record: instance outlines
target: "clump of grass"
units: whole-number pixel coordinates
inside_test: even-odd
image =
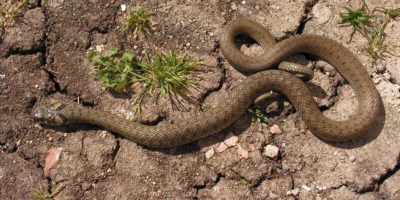
[[[139,60],[135,54],[129,51],[121,52],[115,49],[113,49],[105,55],[95,51],[89,52],[88,57],[89,62],[97,69],[98,79],[104,87],[113,91],[120,92],[124,91],[130,85],[137,83],[142,85],[135,100],[136,104],[136,112],[141,111],[141,104],[144,97],[151,94],[154,94],[156,90],[162,95],[169,97],[171,101],[178,100],[178,95],[187,99],[192,89],[196,89],[197,85],[195,81],[197,72],[196,67],[203,62],[190,58],[185,54],[174,51],[167,52],[154,50],[148,55],[146,59]]]
[[[343,7],[346,11],[345,13],[341,13],[340,16],[342,21],[339,23],[344,24],[350,24],[353,28],[353,32],[351,33],[350,40],[351,41],[353,36],[355,33],[357,31],[366,36],[367,33],[372,25],[370,20],[373,18],[364,0],[361,7],[356,9],[349,7]]]
[[[364,0],[362,0],[362,6],[356,9],[349,7],[344,7],[346,12],[340,14],[342,20],[340,23],[352,26],[354,31],[351,34],[349,42],[352,40],[354,34],[358,32],[367,38],[368,44],[366,48],[364,49],[370,56],[374,61],[375,64],[377,60],[384,59],[388,55],[394,55],[393,50],[394,48],[390,47],[385,41],[386,35],[385,30],[387,26],[391,19],[394,19],[400,16],[400,9],[392,9],[377,7],[370,11],[366,4]]]
[[[41,188],[37,190],[33,193],[33,195],[34,199],[37,200],[52,200],[52,198],[51,198],[49,193],[42,188]]]
[[[376,9],[375,7],[373,11],[378,12],[384,13],[385,14],[391,18],[391,19],[395,19],[400,16],[400,8],[395,9],[387,8],[377,7]]]
[[[65,190],[66,185],[64,184],[60,184],[55,190],[52,194],[50,194],[42,187],[41,187],[33,193],[33,198],[36,200],[53,200],[57,195],[61,193],[64,188]]]
[[[126,18],[126,23],[124,27],[124,31],[127,32],[133,32],[133,38],[136,39],[141,35],[145,36],[150,33],[151,30],[153,30],[156,24],[150,17],[151,14],[150,11],[146,8],[139,7],[134,10],[129,11]]]
[[[197,76],[196,67],[203,63],[202,62],[188,57],[186,54],[178,53],[174,50],[169,52],[158,51],[154,50],[148,55],[147,59],[142,61],[140,64],[143,70],[143,74],[135,74],[139,82],[141,82],[143,86],[136,99],[137,105],[137,111],[140,111],[140,106],[143,99],[146,95],[153,93],[156,89],[160,89],[160,94],[168,96],[172,100],[178,100],[177,96],[187,97],[191,89],[197,89],[197,84],[194,80]]]
[[[101,53],[94,51],[89,52],[88,57],[89,62],[95,67],[97,71],[97,75],[98,79],[106,89],[110,89],[117,92],[123,92],[129,84],[133,83],[134,80],[132,78],[134,73],[137,73],[140,68],[139,61],[134,53],[129,51],[124,52],[120,52],[116,49],[111,49],[106,55],[102,55]]]
[[[256,122],[258,120],[263,123],[268,123],[268,117],[267,117],[265,112],[263,112],[260,106],[254,105],[249,108],[248,108],[247,112],[250,114],[252,122]]]
[[[28,0],[7,0],[0,8],[0,28],[4,28],[5,27],[10,26],[15,22],[15,18],[16,18],[21,14],[28,2]]]
[[[248,180],[243,178],[241,179],[240,179],[239,183],[244,186],[248,188],[252,188],[257,185],[257,182]]]

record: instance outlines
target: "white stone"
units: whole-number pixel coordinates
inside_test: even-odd
[[[311,191],[311,188],[306,185],[302,185],[302,189],[306,191]]]
[[[208,159],[210,159],[215,153],[214,149],[212,149],[208,150],[205,154],[205,157]]]
[[[220,153],[226,150],[228,147],[224,142],[221,142],[215,150],[215,152]]]
[[[282,130],[279,126],[275,124],[276,125],[271,126],[270,129],[271,134],[282,134]]]
[[[122,4],[121,7],[121,11],[124,12],[126,11],[127,7],[127,5],[126,4]]]
[[[279,152],[279,147],[278,147],[274,145],[267,145],[264,149],[264,155],[265,155],[271,158],[276,158],[278,156]]]
[[[354,162],[356,159],[356,157],[354,156],[350,156],[349,160],[352,162]]]
[[[237,136],[232,133],[229,133],[225,140],[224,141],[225,144],[229,147],[236,146],[236,143],[237,145],[239,139],[238,138]]]

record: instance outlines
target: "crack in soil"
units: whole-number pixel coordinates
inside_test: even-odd
[[[226,69],[227,68],[223,67],[223,59],[222,57],[218,57],[216,58],[217,64],[217,68],[223,69],[222,70],[222,76],[220,79],[217,87],[206,91],[203,95],[202,94],[199,101],[200,107],[200,111],[204,111],[204,106],[203,104],[207,97],[211,95],[212,93],[217,92],[221,90],[226,80]]]
[[[195,185],[194,188],[196,191],[196,196],[193,197],[194,200],[198,200],[199,199],[198,195],[200,190],[208,188],[207,187],[207,182],[203,185]],[[218,173],[216,174],[217,176],[214,182],[213,183],[214,186],[218,184],[221,179],[221,178],[225,178],[225,175],[221,173]]]
[[[8,49],[4,57],[5,58],[7,58],[11,56],[12,55],[22,55],[20,56],[29,55],[33,55],[37,53],[42,53],[43,51],[44,48],[45,50],[44,40],[39,42],[41,43],[40,44],[38,48],[32,47],[31,49],[27,50],[23,50],[16,48],[18,49]]]
[[[115,149],[114,149],[111,154],[111,158],[114,164],[116,163],[115,159],[117,155],[117,154],[119,151],[121,146],[120,145],[120,140],[116,138],[115,137],[116,143]]]
[[[395,166],[392,168],[387,168],[385,172],[379,175],[379,177],[375,178],[371,178],[371,182],[368,185],[356,190],[356,193],[360,194],[364,194],[370,192],[374,192],[379,191],[380,187],[384,182],[395,174],[396,174],[396,172],[400,171],[400,153],[397,158],[397,162]]]
[[[301,34],[304,32],[304,29],[307,22],[311,19],[310,14],[310,13],[312,9],[316,4],[319,0],[308,0],[304,5],[304,13],[301,18],[300,23],[295,33],[300,35]]]

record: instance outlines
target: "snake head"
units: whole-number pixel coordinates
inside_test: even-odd
[[[65,106],[65,104],[60,103],[56,102],[58,103],[54,103],[47,107],[43,107],[33,112],[32,116],[35,121],[41,124],[45,125],[56,126],[60,126],[66,124],[66,122],[65,118],[62,114],[61,111]]]

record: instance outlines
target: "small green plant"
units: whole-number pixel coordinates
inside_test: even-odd
[[[28,0],[7,0],[0,8],[0,28],[3,28],[7,26],[11,26],[14,22],[16,17],[18,17],[22,12],[26,6],[28,2]]]
[[[126,23],[124,27],[124,31],[127,32],[132,32],[133,30],[133,35],[134,39],[136,39],[141,35],[145,36],[150,33],[151,30],[153,30],[156,23],[149,18],[151,14],[148,9],[140,7],[137,8],[137,9],[129,11],[126,18]]]
[[[121,53],[116,49],[112,49],[105,55],[95,51],[90,51],[88,55],[88,59],[91,64],[96,68],[97,72],[98,79],[102,84],[105,88],[110,89],[117,92],[121,92],[125,90],[128,85],[133,83],[133,74],[138,72],[141,68],[139,65],[139,61],[136,56],[133,52],[128,51]]]
[[[373,9],[374,12],[380,12],[385,14],[391,18],[391,19],[395,19],[400,16],[400,8],[395,9],[391,9],[379,7]]]
[[[371,34],[367,35],[368,41],[368,45],[365,49],[366,52],[375,60],[379,59],[384,58],[387,52],[391,53],[387,44],[385,44],[385,40],[386,34],[385,35],[384,30],[386,27],[387,23],[385,23],[377,26],[375,30]]]
[[[139,82],[142,86],[136,98],[136,111],[140,112],[142,99],[147,95],[153,94],[157,88],[161,95],[166,95],[173,101],[178,100],[177,96],[188,97],[191,89],[196,89],[197,85],[194,80],[197,74],[196,67],[203,62],[189,58],[186,54],[177,53],[176,51],[165,52],[154,50],[145,59],[139,60],[131,51],[119,52],[117,49],[113,49],[105,55],[95,51],[89,52],[88,57],[89,62],[93,65],[97,71],[98,79],[106,89],[110,89],[117,92],[121,92],[125,90],[127,86]]]
[[[50,194],[42,187],[41,187],[33,193],[33,198],[36,200],[53,200],[57,195],[61,193],[64,188],[65,190],[66,185],[64,184],[60,184],[55,190],[52,194]]]
[[[52,200],[52,198],[51,198],[49,193],[42,188],[39,189],[33,193],[33,196],[35,200]]]
[[[400,9],[389,9],[380,7],[374,8],[371,12],[366,4],[364,0],[362,0],[362,5],[360,8],[356,9],[348,7],[344,7],[346,12],[340,14],[342,21],[339,23],[349,25],[353,27],[353,32],[351,33],[350,42],[355,32],[358,32],[367,38],[368,44],[364,50],[369,54],[374,61],[374,65],[378,59],[384,59],[388,55],[394,55],[393,50],[394,48],[389,47],[385,42],[386,35],[385,30],[387,25],[390,21],[390,19],[394,19],[400,16]]]
[[[249,108],[248,108],[247,112],[250,114],[252,122],[257,122],[255,121],[260,120],[260,122],[264,123],[268,123],[268,119],[269,120],[265,113],[262,111],[260,106],[254,105]]]
[[[351,42],[352,38],[356,31],[357,31],[366,36],[367,33],[372,25],[370,20],[373,16],[371,15],[369,10],[365,2],[363,1],[362,7],[357,9],[354,9],[350,7],[343,7],[346,11],[345,13],[341,13],[340,16],[342,21],[339,23],[344,24],[350,24],[353,28],[353,30],[350,37]]]
[[[240,179],[239,183],[244,186],[248,188],[252,188],[257,185],[257,182],[249,180],[243,178],[241,179]]]
[[[147,59],[141,62],[141,66],[143,70],[143,74],[135,74],[139,82],[141,82],[143,86],[136,99],[137,105],[137,111],[140,111],[140,106],[144,96],[154,92],[155,89],[159,89],[161,95],[165,95],[169,96],[171,100],[177,100],[177,95],[187,97],[191,89],[196,89],[198,84],[192,79],[195,79],[197,74],[196,67],[203,63],[200,61],[191,59],[185,54],[179,54],[175,51],[166,52],[153,50],[151,54],[148,55]]]

